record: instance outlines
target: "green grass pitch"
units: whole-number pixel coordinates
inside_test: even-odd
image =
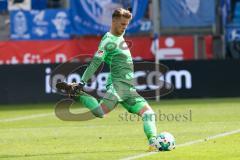
[[[120,105],[104,119],[95,119],[90,121],[78,122],[60,121],[54,114],[54,104],[34,104],[30,105],[0,105],[0,160],[97,160],[109,160],[120,159],[146,153],[147,145],[147,141],[143,132],[141,120],[127,113]],[[171,133],[175,136],[177,144],[181,144],[199,139],[203,139],[209,136],[240,129],[240,98],[231,98],[229,99],[209,99],[187,100],[163,100],[158,103],[154,102],[150,102],[157,115],[157,122],[158,134],[162,131],[167,131]],[[240,133],[214,139],[204,142],[177,148],[173,151],[167,152],[160,152],[156,154],[141,158],[139,159],[158,160],[184,160],[188,159],[211,160],[217,160],[221,159],[228,160],[240,160]],[[75,104],[71,111],[77,113],[84,111],[79,105]]]

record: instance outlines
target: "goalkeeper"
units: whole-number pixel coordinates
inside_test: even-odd
[[[83,74],[81,82],[77,84],[67,84],[61,83],[57,84],[57,88],[64,89],[69,93],[71,92],[74,96],[75,100],[79,101],[87,108],[97,117],[103,118],[104,116],[120,103],[127,111],[131,113],[136,114],[142,117],[143,123],[144,132],[149,142],[149,151],[155,150],[156,135],[155,116],[154,112],[145,99],[138,94],[134,86],[134,72],[133,63],[130,51],[127,47],[123,45],[125,41],[123,36],[127,27],[129,23],[132,18],[131,12],[122,8],[119,8],[114,11],[112,15],[112,23],[111,30],[104,35],[101,41],[97,51],[93,57],[92,61]],[[106,87],[107,91],[100,103],[93,97],[81,91],[83,87],[93,75],[98,68],[104,61],[110,68],[110,74],[109,74]],[[80,93],[77,97],[75,92]]]

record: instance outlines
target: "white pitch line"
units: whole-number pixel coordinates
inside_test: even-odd
[[[37,118],[49,116],[54,114],[52,113],[46,113],[44,114],[37,114],[25,116],[12,118],[2,119],[0,119],[0,122],[10,122],[24,120]]]
[[[188,146],[199,143],[205,142],[205,141],[214,139],[222,137],[227,136],[238,133],[240,133],[240,129],[236,130],[230,131],[229,132],[221,133],[216,135],[210,136],[204,139],[200,139],[192,141],[187,142],[182,144],[180,144],[176,146],[177,148],[182,147]],[[140,158],[156,154],[159,152],[150,152],[148,153],[144,153],[137,155],[132,156],[120,159],[121,160],[131,160]]]

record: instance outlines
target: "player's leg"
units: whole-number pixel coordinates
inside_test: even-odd
[[[139,115],[141,117],[142,117],[143,122],[143,126],[145,134],[148,139],[149,140],[154,137],[156,137],[157,132],[156,129],[155,118],[155,114],[154,112],[147,102],[142,98],[137,98],[139,99],[135,99],[135,104],[130,104],[128,100],[124,101],[121,103],[125,109],[126,109],[131,113]]]
[[[84,92],[77,83],[74,83],[68,84],[64,82],[58,82],[56,86],[57,89],[65,91],[66,94],[70,97],[74,99],[75,101],[80,102],[93,113],[96,117],[103,118],[105,114],[109,113],[115,107],[118,102],[118,96],[117,98],[113,92],[114,92],[113,87],[108,87],[107,93],[106,94],[103,99],[99,104],[97,100],[97,99],[90,95]]]
[[[156,126],[156,116],[153,110],[147,102],[143,103],[137,103],[138,107],[135,108],[139,108],[139,110],[133,111],[135,113],[142,117],[143,121],[144,131],[148,139],[149,143],[149,151],[153,151],[156,150],[155,144],[156,142],[157,131]]]
[[[110,112],[114,109],[118,102],[118,98],[115,95],[112,90],[112,88],[108,89],[105,95],[101,101],[100,100],[100,104],[97,100],[97,99],[90,95],[84,92],[83,92],[78,96],[74,98],[75,100],[80,102],[93,113],[96,117],[103,118],[106,114]]]
[[[74,99],[76,102],[80,102],[82,103],[84,107],[88,108],[96,117],[103,118],[104,116],[104,112],[101,106],[95,97],[92,96],[84,92],[82,92],[82,94],[78,96],[74,97]]]
[[[118,94],[122,99],[123,101],[121,102],[122,106],[126,109],[131,113],[136,114],[142,117],[143,123],[144,132],[151,145],[154,142],[152,141],[156,139],[157,130],[156,132],[155,116],[155,114],[154,112],[145,99],[137,93],[135,88],[132,86],[125,83],[119,83],[121,82],[117,83],[114,83],[113,87],[114,86]]]
[[[141,117],[142,117],[143,122],[143,126],[144,132],[149,142],[150,147],[149,149],[150,151],[155,150],[155,144],[157,133],[157,131],[155,121],[155,114],[153,110],[144,98],[139,95],[137,94],[139,93],[132,93],[130,97],[129,95],[129,98],[125,100],[121,103],[123,106],[125,108],[131,113],[139,115]]]

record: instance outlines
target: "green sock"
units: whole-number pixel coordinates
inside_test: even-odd
[[[102,118],[104,114],[104,113],[99,104],[97,100],[97,99],[90,95],[86,93],[85,93],[81,95],[75,100],[79,101],[87,108],[97,117],[98,117]]]
[[[154,112],[150,110],[151,111],[145,111],[147,112],[143,113],[142,117],[143,123],[144,132],[148,139],[149,141],[152,137],[156,137],[157,135],[157,133],[155,121],[155,116]]]

